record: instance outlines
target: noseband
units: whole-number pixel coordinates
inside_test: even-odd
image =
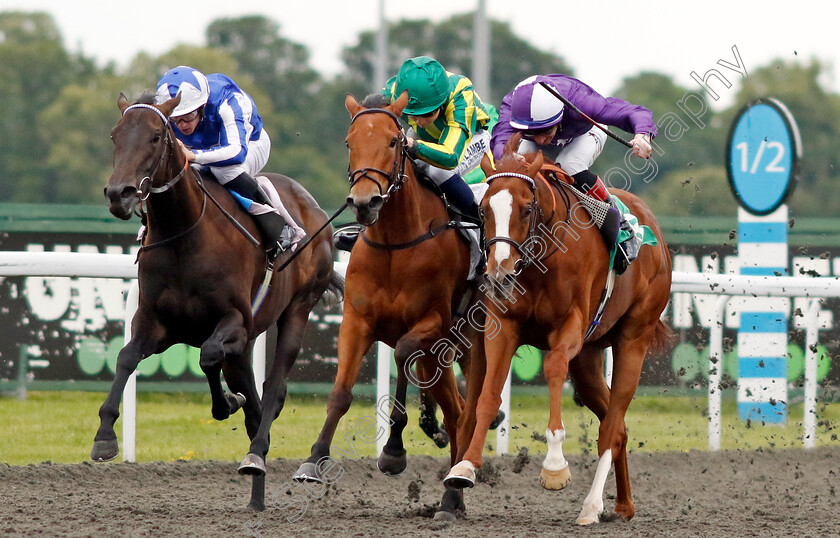
[[[137,196],[141,201],[145,201],[150,195],[164,192],[171,189],[184,175],[189,166],[189,161],[186,161],[184,166],[179,173],[160,187],[155,187],[151,186],[152,181],[158,170],[166,157],[166,151],[162,150],[156,165],[150,169],[147,175],[141,179],[136,189]],[[137,103],[126,108],[123,113],[123,116],[132,109],[148,109],[154,111],[164,123],[166,140],[164,146],[169,148],[169,155],[173,157],[173,153],[175,145],[171,129],[169,127],[169,120],[159,109],[149,104]]]
[[[512,177],[521,179],[527,183],[532,194],[531,209],[529,224],[529,230],[524,241],[520,243],[509,237],[495,237],[485,242],[484,249],[485,255],[489,257],[489,248],[496,243],[505,243],[514,247],[520,255],[514,266],[513,276],[518,276],[523,270],[534,262],[534,258],[528,246],[534,242],[537,235],[537,229],[539,224],[545,221],[542,209],[538,203],[536,195],[537,191],[534,179],[524,174],[508,172],[494,174],[486,179],[487,184],[500,177]],[[554,193],[550,185],[546,181],[546,185],[552,193],[553,206],[549,221],[554,217],[556,206],[554,198]],[[550,257],[557,249],[545,256],[546,258]]]
[[[406,159],[411,157],[407,151],[407,143],[405,134],[397,116],[388,110],[377,108],[369,108],[361,111],[352,118],[351,126],[361,115],[377,113],[385,114],[392,119],[398,130],[394,161],[391,171],[387,172],[377,168],[367,167],[350,171],[348,166],[348,178],[351,190],[362,179],[370,180],[376,184],[381,196],[387,201],[393,193],[400,190],[407,177],[405,173]],[[388,182],[388,187],[384,194],[380,183],[369,173],[376,173],[386,178]]]

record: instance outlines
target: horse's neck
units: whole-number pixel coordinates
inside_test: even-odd
[[[203,208],[201,192],[194,175],[196,172],[188,166],[179,181],[169,189],[161,193],[151,194],[147,200],[147,209],[149,216],[148,226],[154,240],[158,240],[175,235],[187,229],[195,224],[201,216]],[[161,179],[157,184],[169,181],[181,172],[185,164],[182,159],[181,163],[176,162],[168,163],[164,172],[159,172]],[[179,159],[170,159],[175,162]]]
[[[443,222],[448,218],[444,205],[436,194],[420,185],[415,176],[413,169],[409,161],[406,170],[407,177],[400,191],[393,193],[391,197],[382,208],[377,223],[367,229],[366,233],[371,240],[388,244],[396,244],[410,241],[429,231],[431,225]]]

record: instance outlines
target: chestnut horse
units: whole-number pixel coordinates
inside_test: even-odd
[[[406,93],[391,104],[377,95],[370,96],[361,105],[349,94],[344,102],[352,118],[346,141],[349,150],[350,192],[347,200],[359,224],[365,227],[354,247],[347,268],[345,301],[338,342],[338,369],[328,405],[325,423],[311,451],[311,455],[293,477],[299,481],[323,481],[319,464],[330,456],[330,445],[341,417],[348,411],[353,397],[352,392],[364,355],[376,340],[393,347],[398,372],[395,402],[390,417],[392,425],[389,438],[378,460],[378,467],[385,474],[399,474],[406,468],[406,454],[401,435],[407,423],[405,406],[408,378],[421,389],[429,391],[443,411],[445,426],[450,439],[451,463],[455,463],[460,455],[456,431],[463,404],[449,361],[442,357],[460,340],[448,332],[453,326],[453,308],[471,284],[467,281],[470,257],[468,246],[451,226],[449,215],[439,196],[417,182],[412,160],[407,152],[405,135],[398,119],[408,100]],[[461,492],[451,488],[444,495],[442,511],[452,513],[461,509]],[[473,350],[481,350],[480,337],[475,336]]]
[[[113,460],[120,452],[113,427],[126,381],[141,360],[181,342],[200,349],[200,365],[207,378],[212,398],[212,417],[222,421],[242,406],[247,433],[251,441],[250,451],[238,471],[253,475],[250,508],[264,510],[265,459],[269,446],[269,429],[284,405],[287,390],[286,377],[298,354],[309,313],[327,289],[340,294],[343,279],[333,272],[331,230],[315,237],[284,270],[273,273],[267,295],[252,314],[252,302],[266,275],[267,262],[264,249],[247,241],[225,214],[232,216],[254,236],[259,237],[252,219],[219,183],[211,181],[204,183],[189,165],[177,144],[168,117],[180,100],[180,95],[160,105],[152,105],[154,95],[145,94],[139,103],[131,105],[122,93],[117,103],[123,116],[111,132],[114,148],[114,169],[105,190],[112,215],[128,220],[139,204],[146,207],[148,232],[138,257],[139,305],[131,326],[131,337],[118,356],[115,377],[109,393],[99,412],[101,420],[90,456],[95,461]],[[310,233],[325,223],[326,215],[302,187],[286,176],[268,174],[290,213]],[[260,402],[251,365],[253,340],[273,323],[277,328],[276,351]],[[223,373],[232,394],[224,393],[219,374]]]
[[[635,393],[646,352],[667,345],[671,332],[659,318],[669,299],[671,276],[670,256],[659,227],[649,208],[637,197],[625,191],[618,196],[656,239],[655,246],[643,246],[637,259],[616,281],[600,322],[596,316],[610,276],[608,252],[596,226],[564,186],[549,184],[539,173],[544,161],[540,152],[530,163],[514,152],[521,138],[518,134],[509,141],[495,171],[487,170],[489,188],[482,201],[488,249],[488,262],[485,275],[490,285],[488,318],[495,317],[501,325],[498,333],[485,333],[486,373],[477,406],[475,430],[463,459],[452,468],[444,483],[456,487],[472,487],[476,468],[480,467],[488,426],[499,408],[501,391],[515,351],[522,343],[549,350],[543,361],[550,398],[550,416],[546,433],[548,449],[539,480],[546,489],[561,489],[570,479],[568,464],[561,451],[566,432],[561,418],[561,391],[568,373],[582,401],[600,420],[598,443],[599,460],[595,477],[576,522],[583,525],[597,522],[602,511],[605,481],[614,462],[617,491],[615,513],[631,519],[636,511],[631,497],[626,451],[625,413]],[[605,382],[603,370],[604,348],[613,346],[614,368],[611,389]],[[561,171],[568,183],[574,180]]]

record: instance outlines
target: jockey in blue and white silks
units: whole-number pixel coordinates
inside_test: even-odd
[[[302,234],[280,203],[272,203],[268,195],[254,178],[268,161],[271,143],[253,100],[230,78],[222,74],[205,75],[198,70],[185,66],[179,66],[166,72],[158,82],[156,102],[162,103],[180,94],[182,99],[171,115],[173,130],[187,159],[191,162],[208,167],[213,176],[224,186],[247,200],[245,204],[254,218],[269,248],[268,254],[271,259],[289,247],[294,240],[299,240]],[[257,203],[258,208],[251,207],[250,201]]]

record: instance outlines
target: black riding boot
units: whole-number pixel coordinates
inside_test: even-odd
[[[252,215],[263,237],[264,242],[267,246],[266,251],[269,260],[273,260],[278,255],[289,248],[295,236],[295,231],[280,214],[273,211],[258,215]],[[227,188],[246,198],[258,203],[273,207],[272,203],[257,181],[247,173],[244,172],[224,185]]]

